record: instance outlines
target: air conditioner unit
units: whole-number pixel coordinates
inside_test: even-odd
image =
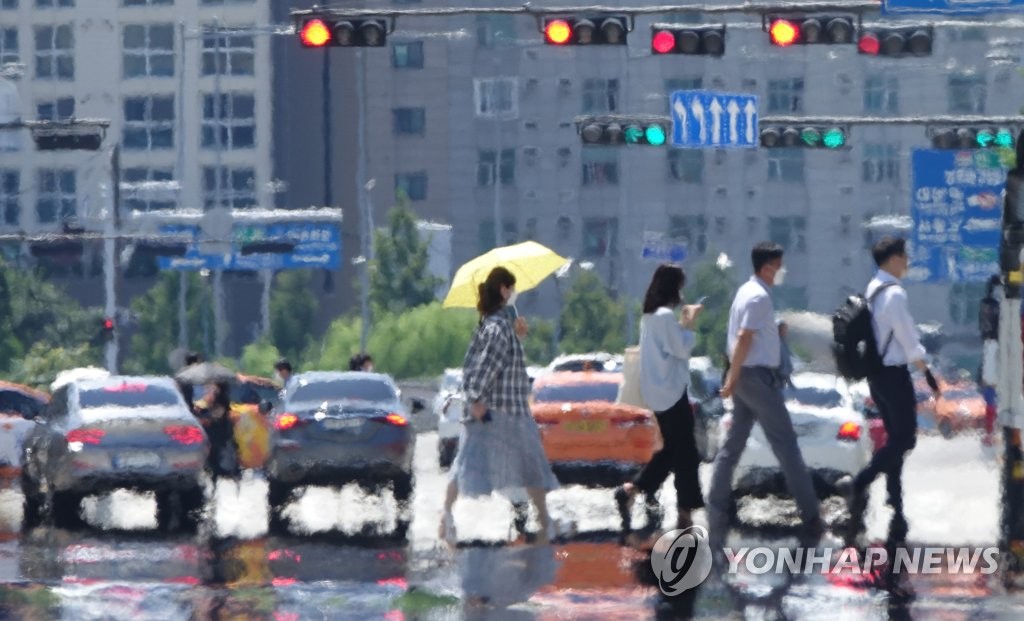
[[[524,198],[527,200],[537,200],[538,196],[537,192],[534,190],[529,190],[525,192],[524,193]]]
[[[531,157],[535,157],[538,155],[539,151],[538,147],[534,146],[523,146],[523,152],[524,156]]]
[[[559,87],[563,89],[567,89],[572,86],[572,80],[569,78],[559,78]]]
[[[539,85],[539,78],[532,77],[527,79],[525,85],[528,90],[536,89]]]
[[[728,193],[726,187],[724,186],[718,186],[716,189],[716,195],[722,197],[726,197]]]
[[[537,121],[531,121],[525,121],[524,124],[524,129],[533,130],[534,130],[538,129],[538,125]]]

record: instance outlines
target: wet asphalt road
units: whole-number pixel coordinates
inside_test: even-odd
[[[413,520],[408,542],[387,537],[398,512],[392,499],[369,497],[355,488],[306,490],[292,506],[296,532],[287,537],[267,537],[266,483],[256,478],[220,483],[211,504],[212,514],[199,536],[166,536],[155,533],[154,499],[126,492],[85,502],[91,528],[77,533],[43,528],[19,535],[21,494],[8,489],[0,497],[0,571],[0,618],[52,619],[264,619],[279,621],[306,619],[638,619],[663,618],[822,619],[1018,619],[1024,617],[1024,597],[1006,593],[998,576],[919,576],[910,579],[916,598],[903,602],[876,585],[840,584],[815,575],[787,585],[776,577],[746,576],[702,586],[692,598],[674,600],[670,609],[646,576],[649,557],[643,551],[619,545],[614,505],[609,491],[569,488],[551,494],[552,513],[578,532],[555,546],[510,545],[512,513],[505,499],[462,500],[455,509],[461,547],[453,551],[439,544],[436,535],[446,478],[436,465],[436,435],[429,431],[418,436]],[[999,487],[996,452],[970,436],[950,440],[923,436],[908,462],[905,486],[911,544],[990,545],[997,541]],[[795,508],[788,502],[771,499],[743,502],[739,516],[749,525],[733,535],[730,545],[785,545],[785,524],[795,522]],[[868,521],[868,539],[884,539],[888,517],[881,481],[874,487]],[[670,483],[662,492],[662,505],[675,506]],[[827,535],[820,545],[840,547],[837,539]],[[836,517],[842,513],[838,500],[832,503]],[[490,605],[468,600],[485,597]]]

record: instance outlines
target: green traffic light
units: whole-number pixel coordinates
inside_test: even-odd
[[[663,145],[666,141],[666,133],[663,127],[659,125],[651,125],[646,128],[645,135],[648,144],[656,146]]]
[[[1001,129],[996,134],[994,141],[996,146],[1005,148],[1009,148],[1013,147],[1013,135],[1009,130]]]
[[[644,130],[637,126],[628,126],[625,130],[624,134],[626,144],[639,144],[644,135]]]
[[[838,128],[833,128],[828,130],[824,133],[823,142],[825,146],[830,149],[837,149],[843,147],[846,142],[846,137],[844,131]]]
[[[821,142],[821,134],[817,129],[811,128],[806,128],[801,131],[800,137],[806,146],[813,147],[818,147]]]
[[[994,143],[995,137],[990,130],[979,130],[976,136],[976,142],[979,147],[984,148],[991,146]]]

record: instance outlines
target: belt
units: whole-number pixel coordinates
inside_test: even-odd
[[[778,373],[780,368],[776,366],[754,365],[744,366],[743,369],[747,369],[760,370],[768,371],[774,373]]]

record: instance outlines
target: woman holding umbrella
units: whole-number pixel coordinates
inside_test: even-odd
[[[547,509],[546,492],[557,488],[558,484],[543,450],[539,429],[531,414],[528,402],[530,383],[526,372],[523,348],[505,308],[516,300],[516,278],[507,268],[495,267],[478,288],[477,310],[480,314],[480,322],[473,336],[464,361],[463,389],[471,414],[463,429],[445,500],[439,536],[450,544],[455,538],[452,510],[458,495],[478,496],[524,488],[537,509],[541,527],[537,542],[548,543],[553,535],[552,523]]]
[[[208,458],[208,465],[215,480],[222,476],[233,476],[236,470],[235,459],[237,452],[234,442],[234,429],[230,415],[231,405],[230,391],[232,381],[236,379],[236,374],[221,364],[209,362],[201,362],[188,366],[175,375],[179,383],[193,386],[198,385],[206,385],[205,397],[195,402],[195,414],[206,432],[211,448]]]

